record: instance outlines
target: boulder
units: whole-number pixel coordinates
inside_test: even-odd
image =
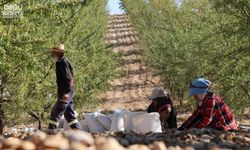
[[[43,149],[56,149],[65,150],[69,149],[69,141],[67,139],[63,138],[64,137],[60,134],[56,134],[58,135],[48,136],[43,143]]]
[[[167,149],[164,142],[154,142],[152,146],[152,150],[167,150]]]
[[[2,149],[16,149],[21,145],[22,141],[20,139],[12,137],[9,138],[3,141]]]
[[[125,150],[125,148],[119,144],[117,140],[114,138],[109,137],[111,138],[109,138],[101,137],[97,139],[96,140],[95,142],[97,150]]]
[[[132,145],[127,148],[127,150],[150,150],[150,148],[148,146],[139,144],[134,144],[136,145]]]
[[[36,150],[36,145],[33,143],[29,141],[23,141],[19,147],[18,146],[17,150]]]
[[[66,138],[71,142],[80,142],[85,145],[88,146],[90,146],[94,144],[94,140],[91,134],[88,133],[84,131],[78,130],[71,130],[66,133]]]

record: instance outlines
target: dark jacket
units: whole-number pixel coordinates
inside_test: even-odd
[[[56,63],[56,79],[58,90],[58,98],[61,99],[62,99],[63,95],[69,93],[71,91],[73,91],[73,76],[74,74],[73,69],[71,65],[67,59],[63,57],[64,58],[60,58]]]
[[[152,101],[157,101],[157,103],[156,108],[153,103],[153,102],[150,104],[147,110],[148,113],[153,112],[158,112],[161,107],[167,104],[170,104],[171,106],[171,111],[169,115],[169,118],[167,120],[168,127],[171,129],[172,128],[177,128],[177,120],[176,116],[177,116],[176,110],[173,105],[171,100],[169,99],[171,98],[165,97],[161,98],[158,98]]]

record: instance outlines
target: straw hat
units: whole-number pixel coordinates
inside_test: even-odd
[[[164,97],[168,95],[166,91],[162,88],[161,87],[157,87],[153,89],[152,93],[148,98],[148,99],[153,100],[160,97]]]
[[[57,52],[64,53],[65,52],[64,48],[64,44],[60,44],[56,47],[54,47],[50,49],[48,50],[52,52]]]

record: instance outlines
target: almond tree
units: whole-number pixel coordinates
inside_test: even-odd
[[[39,129],[42,125],[42,122],[46,120],[52,105],[56,99],[56,90],[54,66],[48,49],[60,43],[64,43],[67,51],[66,55],[73,64],[75,72],[75,77],[76,93],[75,100],[77,104],[77,108],[81,110],[82,105],[85,103],[89,105],[96,103],[98,94],[103,91],[108,87],[107,81],[115,76],[114,68],[116,56],[110,51],[104,43],[102,36],[106,29],[107,16],[106,9],[106,1],[102,0],[82,0],[84,1],[74,0],[47,1],[41,0],[26,0],[18,1],[13,0],[11,1],[1,1],[0,6],[17,4],[22,6],[23,17],[19,18],[10,18],[0,17],[0,29],[1,33],[0,42],[0,115],[0,131],[3,132],[3,128],[5,124],[14,125],[21,122],[26,123],[30,120],[27,114],[39,122]],[[1,11],[4,10],[4,7],[0,7]]]

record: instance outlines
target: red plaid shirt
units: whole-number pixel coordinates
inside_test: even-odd
[[[201,104],[199,104],[193,114],[184,122],[180,128],[181,129],[198,128],[202,128],[206,127],[218,130],[225,130],[225,131],[233,129],[237,129],[237,125],[233,114],[230,110],[228,106],[223,102],[222,98],[212,93],[208,93],[204,99]]]

